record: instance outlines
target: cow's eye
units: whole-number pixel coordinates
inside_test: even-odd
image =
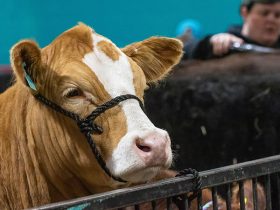
[[[73,89],[68,90],[65,96],[68,98],[79,97],[79,96],[83,96],[83,92],[81,90],[77,88],[73,88]]]

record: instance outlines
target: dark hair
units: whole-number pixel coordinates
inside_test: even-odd
[[[250,12],[255,4],[257,2],[251,2],[247,4],[242,4],[239,9],[239,13],[241,13],[241,9],[242,7],[246,7],[247,11]]]
[[[241,5],[244,6],[247,8],[248,12],[250,12],[253,7],[254,6],[256,2],[250,2],[249,4],[245,5]]]
[[[246,7],[248,11],[249,13],[253,7],[256,3],[265,4],[273,4],[279,2],[280,2],[280,0],[243,0],[243,4],[242,2],[240,9],[242,7]]]

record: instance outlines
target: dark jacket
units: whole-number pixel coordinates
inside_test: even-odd
[[[186,59],[208,59],[222,57],[213,55],[212,46],[210,42],[210,37],[211,39],[212,35],[209,35],[202,39],[202,40],[190,43],[184,46],[184,49],[185,53],[183,58]],[[253,44],[261,46],[264,46],[242,35],[241,32],[242,26],[236,25],[230,27],[227,31],[227,32],[243,39],[245,43]],[[277,42],[274,47],[275,48],[279,48],[280,50],[280,40],[279,38]],[[233,54],[233,51],[228,52]]]

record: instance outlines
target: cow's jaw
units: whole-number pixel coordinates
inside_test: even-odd
[[[172,161],[172,155],[170,141],[167,132],[157,128],[153,125],[144,113],[136,100],[131,99],[120,103],[120,105],[126,117],[127,128],[127,132],[120,140],[116,148],[113,149],[113,153],[106,161],[107,165],[113,175],[121,177],[132,183],[136,183],[150,180],[157,174],[160,169],[169,167]],[[118,53],[117,59],[114,59],[100,49],[99,44],[104,41],[114,45],[111,41],[97,34],[93,33],[92,35],[93,43],[93,51],[85,55],[83,61],[95,74],[104,87],[108,94],[113,98],[125,94],[129,94],[136,95],[133,80],[133,71],[127,56],[114,46],[114,50]],[[150,149],[154,152],[149,154],[149,149]]]

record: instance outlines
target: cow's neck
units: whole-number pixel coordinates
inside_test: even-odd
[[[19,85],[15,85],[7,90],[4,94],[0,96],[0,111],[1,115],[0,122],[2,129],[0,129],[0,136],[5,136],[5,138],[0,140],[0,147],[1,151],[0,154],[1,164],[4,163],[1,167],[1,175],[0,179],[1,183],[0,191],[6,191],[4,193],[0,192],[0,200],[2,201],[6,199],[9,206],[6,206],[2,209],[21,209],[40,205],[50,202],[46,180],[42,173],[39,162],[36,157],[37,153],[33,138],[27,138],[33,135],[31,132],[26,132],[29,125],[27,123],[28,92],[25,88]],[[11,174],[8,176],[5,174]],[[11,200],[14,202],[9,202]]]
[[[28,198],[22,198],[24,205],[19,208],[25,208],[29,206],[36,206],[46,203],[69,199],[111,190],[120,187],[116,182],[107,177],[98,165],[84,137],[80,132],[76,124],[70,119],[65,117],[37,101],[28,91],[28,90],[17,84],[5,93],[9,98],[5,97],[5,111],[11,112],[10,119],[4,117],[1,119],[9,119],[5,122],[0,122],[1,126],[5,124],[7,130],[12,130],[9,135],[18,136],[22,137],[15,139],[11,136],[6,137],[15,143],[5,142],[4,146],[8,147],[9,154],[1,153],[13,156],[17,161],[18,165],[10,169],[18,168],[19,172],[10,171],[10,174],[16,174],[13,179],[8,182],[12,187],[14,184],[18,186],[22,175],[26,173],[31,174],[35,171],[33,180],[23,180],[25,186],[21,189],[30,188],[30,194]],[[31,198],[33,193],[39,196],[39,198]],[[102,137],[96,136],[97,140]],[[0,106],[0,110],[4,108]]]

